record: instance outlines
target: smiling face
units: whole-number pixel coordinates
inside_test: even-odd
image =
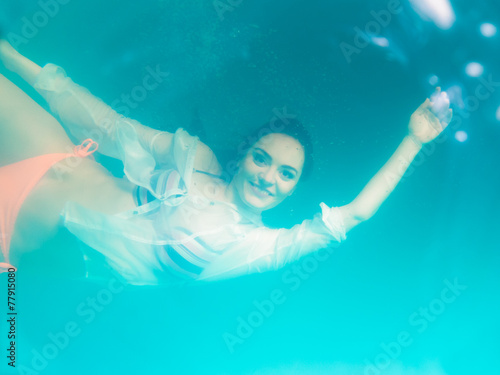
[[[242,203],[253,211],[260,212],[274,207],[280,203],[293,192],[302,173],[304,162],[304,148],[295,138],[279,133],[271,133],[259,139],[248,151],[244,158],[240,161],[238,170],[231,183],[237,203]]]

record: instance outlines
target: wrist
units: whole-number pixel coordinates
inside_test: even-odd
[[[414,134],[410,132],[407,136],[406,138],[411,140],[418,148],[422,148],[422,143]]]

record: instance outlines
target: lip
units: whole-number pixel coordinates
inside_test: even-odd
[[[273,194],[266,189],[261,188],[260,186],[250,181],[249,182],[250,186],[251,186],[253,191],[255,192],[257,196],[264,198],[266,197],[273,196]]]

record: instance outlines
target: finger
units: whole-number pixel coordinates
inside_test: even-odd
[[[430,97],[431,104],[435,103],[439,96],[439,92],[436,90]]]
[[[431,101],[435,101],[432,99],[440,95],[441,91],[441,87],[438,86],[431,95],[431,97],[430,95]]]
[[[436,90],[431,96],[431,101],[433,101],[433,99],[441,98],[443,99],[445,98],[449,100],[448,95],[446,91],[440,91]]]
[[[446,113],[448,111],[450,103],[449,99],[446,93],[447,92],[442,92],[440,95],[435,97],[433,103],[432,101],[431,110],[436,116],[440,117]]]
[[[441,87],[437,87],[433,94],[430,96],[431,102],[434,102],[440,98],[445,98],[449,100],[448,97],[448,96],[446,91],[441,91]]]
[[[449,106],[449,102],[445,101],[439,101],[436,105],[431,108],[431,111],[441,120],[447,117],[450,109]]]

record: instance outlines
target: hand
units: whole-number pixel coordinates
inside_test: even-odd
[[[440,86],[436,90],[424,103],[422,103],[412,115],[410,119],[409,128],[409,133],[414,139],[422,144],[430,142],[433,140],[447,127],[451,120],[452,116],[452,109],[449,108],[450,103],[446,92],[441,92]]]

